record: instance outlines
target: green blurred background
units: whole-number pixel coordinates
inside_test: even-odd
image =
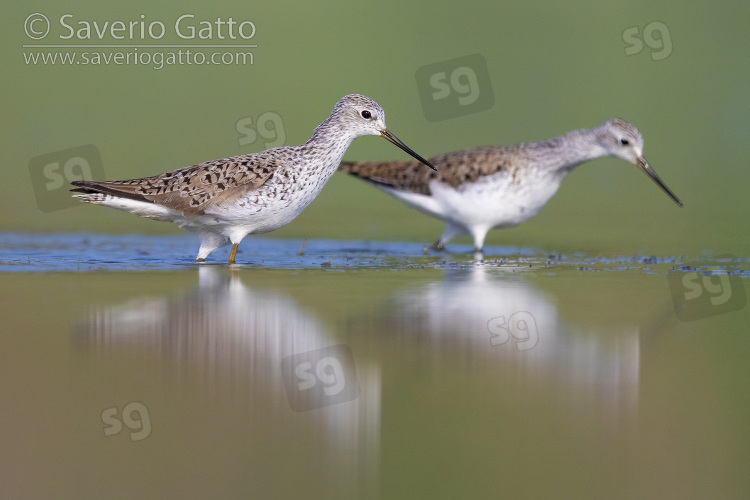
[[[748,255],[748,225],[750,70],[748,63],[750,5],[745,2],[723,2],[720,7],[706,2],[577,2],[569,5],[546,2],[462,2],[436,5],[431,2],[324,3],[230,2],[220,1],[165,6],[143,1],[117,5],[44,1],[2,6],[3,96],[0,112],[3,141],[3,195],[0,199],[0,231],[179,233],[179,228],[108,209],[83,205],[44,214],[36,205],[28,164],[36,156],[91,143],[100,150],[107,180],[148,176],[203,161],[266,149],[262,140],[240,147],[236,121],[270,111],[282,117],[287,146],[304,143],[342,95],[359,92],[377,100],[386,109],[388,127],[423,156],[482,145],[541,140],[578,128],[595,126],[614,116],[636,123],[645,138],[645,156],[685,205],[681,210],[635,167],[616,159],[602,159],[580,167],[568,177],[555,198],[534,218],[517,229],[491,231],[486,244],[530,246],[550,251],[624,254],[699,255],[705,251]],[[22,45],[32,42],[24,34],[24,20],[33,12],[44,13],[53,23],[66,12],[78,20],[163,20],[170,33],[174,19],[187,12],[200,19],[251,19],[257,26],[253,66],[167,66],[159,71],[146,66],[50,66],[25,64]],[[442,231],[442,223],[422,215],[361,182],[337,173],[317,200],[294,222],[271,234],[276,237],[393,240],[433,242]],[[490,110],[436,122],[425,120],[414,74],[421,66],[476,53],[486,58],[496,102]],[[655,20],[667,25],[673,50],[664,60],[652,60],[653,49],[647,46],[639,54],[625,55],[624,30],[638,26],[640,32]],[[344,158],[352,160],[385,160],[407,156],[381,139],[368,137],[356,140]],[[168,34],[160,43],[183,42]]]

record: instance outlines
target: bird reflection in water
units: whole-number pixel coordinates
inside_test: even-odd
[[[490,270],[475,262],[472,268],[446,269],[444,280],[429,283],[419,288],[399,293],[390,300],[384,309],[392,311],[387,319],[390,329],[404,341],[418,342],[433,353],[460,356],[471,365],[485,367],[489,364],[508,371],[509,377],[520,372],[526,380],[543,383],[561,384],[570,398],[593,398],[602,411],[615,413],[636,410],[639,375],[639,333],[637,327],[618,326],[589,330],[561,321],[553,297],[539,291],[535,285],[523,278],[523,272],[504,273],[496,268]]]
[[[116,306],[94,308],[78,327],[77,340],[100,353],[135,349],[159,354],[164,360],[182,365],[215,390],[227,388],[249,394],[257,407],[274,414],[277,421],[300,426],[287,401],[281,363],[287,357],[333,345],[337,343],[312,313],[300,307],[293,299],[277,291],[258,290],[245,286],[236,272],[214,266],[202,266],[198,269],[199,284],[196,290],[167,297],[144,296]],[[311,434],[325,436],[322,453],[328,463],[326,468],[331,471],[331,481],[338,488],[353,487],[352,495],[358,496],[356,491],[374,491],[378,473],[380,417],[380,373],[377,364],[362,359],[356,366],[360,394],[356,399],[300,414],[313,427]]]

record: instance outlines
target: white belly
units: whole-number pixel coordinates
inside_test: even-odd
[[[474,183],[462,185],[457,188],[435,181],[430,184],[431,196],[383,188],[386,192],[415,208],[429,215],[465,228],[480,226],[489,228],[515,226],[527,220],[538,212],[556,192],[560,185],[563,177],[542,177],[530,182],[528,178],[521,182],[514,182],[512,176],[502,173],[497,175],[481,179]]]
[[[185,228],[209,226],[212,231],[221,233],[228,237],[240,239],[248,234],[259,234],[269,232],[286,225],[298,216],[315,198],[320,192],[330,176],[310,177],[294,183],[279,183],[272,181],[230,204],[207,207],[205,215],[191,219],[185,223]]]

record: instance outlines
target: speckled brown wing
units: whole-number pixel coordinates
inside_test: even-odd
[[[71,191],[86,193],[99,193],[153,203],[181,212],[189,216],[204,215],[207,204],[217,205],[238,199],[248,192],[258,189],[271,179],[280,165],[281,159],[273,156],[259,153],[233,157],[206,162],[151,177],[118,181],[78,181],[71,183],[78,188]]]
[[[508,154],[510,148],[499,146],[488,146],[443,154],[428,159],[436,167],[437,171],[430,170],[417,161],[365,162],[343,162],[341,171],[377,185],[404,191],[427,195],[431,195],[429,183],[436,180],[455,188],[462,184],[475,182],[484,176],[492,175],[502,171],[510,171],[514,169],[512,154]]]

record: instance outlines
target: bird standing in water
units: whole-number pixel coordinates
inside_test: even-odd
[[[430,163],[409,148],[386,128],[384,110],[374,100],[354,93],[337,101],[330,116],[316,128],[311,139],[301,146],[273,148],[265,151],[206,162],[151,177],[117,181],[73,181],[75,196],[84,202],[112,207],[154,220],[172,222],[198,235],[202,240],[196,261],[202,262],[212,251],[231,243],[230,264],[234,263],[238,245],[246,235],[270,232],[292,221],[309,205],[337,169],[348,147],[355,138],[366,135],[380,135],[415,158],[419,163],[435,169]]]
[[[446,229],[432,248],[439,249],[456,236],[466,234],[473,236],[475,252],[481,252],[489,229],[515,226],[534,216],[555,194],[566,175],[579,165],[588,161],[607,156],[615,156],[634,164],[660,186],[679,206],[683,204],[662,181],[643,156],[643,138],[635,126],[616,117],[595,128],[578,130],[544,141],[506,146],[488,146],[448,153],[430,158],[430,162],[438,167],[437,171],[423,170],[416,161],[369,162],[345,162],[341,168],[343,172],[362,179],[419,211],[443,221]]]

